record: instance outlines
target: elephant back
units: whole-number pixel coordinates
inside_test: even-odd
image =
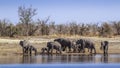
[[[85,40],[86,46],[87,47],[94,47],[94,45],[93,41],[89,40]]]
[[[71,44],[70,40],[62,38],[58,38],[58,39],[53,40],[56,41],[60,43],[62,47],[63,46],[67,46],[71,45]]]

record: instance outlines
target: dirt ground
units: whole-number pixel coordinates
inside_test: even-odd
[[[0,55],[6,55],[21,54],[22,53],[22,49],[19,44],[19,41],[22,40],[28,40],[36,49],[37,47],[38,55],[41,51],[41,48],[46,46],[46,44],[48,41],[52,41],[56,38],[58,37],[48,37],[44,36],[46,37],[28,37],[14,38],[10,38],[4,37],[0,38]],[[117,53],[118,54],[119,53],[120,55],[120,37],[109,38],[97,37],[85,37],[75,36],[72,36],[68,37],[61,37],[63,38],[67,38],[72,40],[76,40],[81,38],[88,39],[92,40],[95,44],[95,46],[97,53],[102,53],[102,51],[100,49],[100,42],[105,40],[109,41],[109,48],[108,52],[111,53]]]

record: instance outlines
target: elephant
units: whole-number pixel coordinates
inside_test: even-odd
[[[93,49],[95,54],[96,52],[96,51],[94,43],[92,41],[84,39],[80,39],[76,41],[76,44],[78,48],[78,51],[81,52],[82,50],[83,54],[85,52],[85,48],[88,48],[88,53],[90,49],[90,53],[92,53]]]
[[[81,44],[76,44],[78,45],[74,45],[73,48],[73,52],[81,52],[82,50]]]
[[[74,49],[74,45],[73,42],[72,42],[68,39],[60,38],[56,38],[58,39],[53,40],[59,42],[61,45],[62,51],[65,51],[67,47],[69,50],[70,53],[72,48]]]
[[[80,44],[78,45],[75,44],[77,43],[72,42],[71,48],[73,49],[73,53],[78,52],[76,51],[81,51],[79,50],[80,48]]]
[[[107,54],[108,52],[108,46],[109,42],[107,41],[103,41],[102,40],[100,49],[103,50],[104,54]]]
[[[19,45],[22,47],[23,51],[23,56],[25,53],[28,54],[32,55],[32,51],[34,51],[36,56],[37,52],[37,49],[30,44],[25,40],[21,41],[20,40]]]
[[[40,53],[44,54],[46,50],[47,53],[48,49],[47,47],[43,47],[41,50],[42,52]]]
[[[61,44],[59,42],[55,41],[53,42],[47,42],[47,43],[48,55],[51,49],[51,55],[53,53],[53,49],[57,50],[56,51],[57,54],[59,50],[59,54],[61,54],[62,53],[61,48]]]
[[[30,56],[32,53],[32,51],[34,51],[36,56],[37,52],[37,49],[31,45],[29,46]]]

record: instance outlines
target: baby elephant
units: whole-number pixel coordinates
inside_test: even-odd
[[[30,56],[32,53],[33,50],[36,56],[37,54],[37,49],[31,45],[29,46]]]
[[[61,44],[60,43],[55,41],[56,42],[49,42],[47,43],[48,51],[48,55],[51,49],[51,55],[53,53],[53,49],[57,50],[56,51],[57,54],[59,51],[60,55],[62,53],[61,50]]]
[[[45,50],[47,53],[48,49],[47,47],[43,47],[41,50],[41,53],[44,54],[45,54]]]
[[[108,53],[108,46],[109,42],[107,41],[103,41],[102,43],[101,41],[101,45],[100,49],[103,50],[104,54]]]

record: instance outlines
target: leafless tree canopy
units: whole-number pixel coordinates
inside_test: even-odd
[[[104,37],[116,35],[120,35],[120,21],[116,22],[115,21],[113,22],[102,22],[102,24],[96,23],[93,24],[89,23],[91,24],[87,23],[89,24],[81,23],[77,24],[77,22],[69,22],[69,24],[57,24],[53,21],[49,21],[50,17],[46,18],[45,20],[37,19],[37,21],[34,21],[33,18],[37,13],[36,12],[37,10],[31,7],[27,8],[23,6],[20,6],[18,9],[19,22],[15,25],[11,22],[5,19],[4,20],[0,20],[0,36],[7,36],[11,37],[18,36],[32,36],[49,35],[73,35],[90,36],[104,36]]]

